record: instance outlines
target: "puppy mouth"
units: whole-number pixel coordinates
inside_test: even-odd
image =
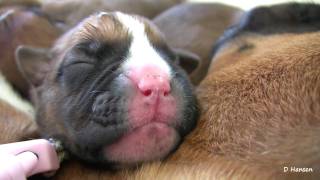
[[[139,163],[144,162],[161,159],[170,153],[180,141],[180,137],[175,129],[169,125],[165,123],[159,122],[151,122],[135,128],[125,134],[118,140],[114,143],[105,147],[103,151],[104,156],[111,161],[125,165],[134,165]]]

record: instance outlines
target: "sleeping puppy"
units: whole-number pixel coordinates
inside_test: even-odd
[[[144,165],[136,171],[126,172],[119,172],[117,177],[110,176],[107,172],[86,168],[78,164],[69,166],[67,170],[62,169],[56,179],[147,179],[213,179],[289,179],[319,179],[320,171],[320,141],[319,137],[320,121],[320,74],[319,70],[320,60],[320,23],[320,6],[311,4],[284,4],[268,7],[256,8],[248,12],[243,16],[241,21],[226,32],[214,49],[213,63],[210,72],[197,89],[197,93],[202,111],[197,127],[185,140],[178,150],[164,162]],[[285,172],[283,167],[288,167],[290,171]],[[298,168],[308,168],[303,170]]]
[[[90,16],[60,38],[51,50],[23,47],[18,48],[16,55],[20,68],[25,76],[33,86],[32,98],[36,108],[36,120],[43,136],[47,138],[54,138],[62,142],[70,153],[80,159],[90,163],[112,166],[136,165],[142,162],[162,159],[175,150],[185,136],[194,128],[198,114],[198,106],[190,83],[185,72],[174,63],[180,59],[165,42],[157,28],[147,20],[141,17],[124,14],[119,12],[111,13],[102,12]]]

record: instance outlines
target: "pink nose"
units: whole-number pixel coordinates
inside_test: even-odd
[[[154,73],[152,74],[147,74],[143,76],[140,80],[138,84],[138,87],[141,93],[146,96],[149,96],[155,93],[159,95],[162,95],[167,96],[170,92],[170,84],[168,78],[165,77],[161,75]]]
[[[148,66],[146,66],[137,68],[130,71],[129,76],[137,86],[141,93],[145,96],[156,95],[163,96],[167,96],[170,92],[171,88],[170,87],[170,82],[168,73],[156,66],[152,65]]]

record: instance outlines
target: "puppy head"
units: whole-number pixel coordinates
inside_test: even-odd
[[[141,162],[155,160],[163,158],[176,148],[186,134],[190,132],[195,125],[198,114],[197,103],[192,88],[185,72],[174,63],[179,58],[165,43],[161,35],[153,25],[145,19],[144,18],[118,13],[101,13],[90,16],[58,40],[51,51],[22,47],[17,50],[16,55],[21,68],[25,75],[34,86],[34,99],[37,109],[37,121],[44,136],[60,139],[71,153],[83,160],[95,163],[129,165],[137,164]]]

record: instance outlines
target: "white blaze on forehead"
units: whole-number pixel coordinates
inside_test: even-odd
[[[163,59],[153,47],[150,42],[145,32],[145,25],[137,19],[129,15],[124,14],[117,11],[116,15],[119,20],[128,30],[132,38],[132,40],[127,59],[122,66],[125,72],[131,69],[142,67],[146,65],[154,65],[161,68],[164,72],[168,73],[169,78],[172,70],[171,69],[167,62]]]

